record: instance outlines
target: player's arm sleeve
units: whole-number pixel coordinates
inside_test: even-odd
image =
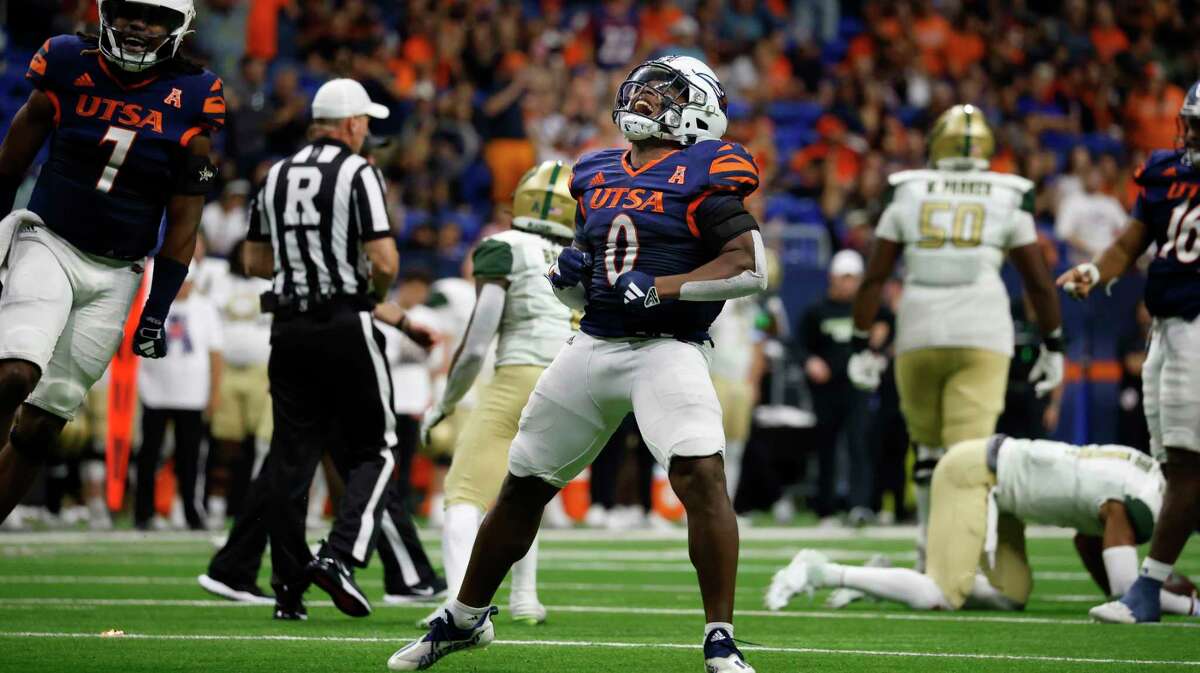
[[[694,230],[710,249],[723,254],[730,242],[748,233],[750,237],[751,266],[731,277],[707,280],[686,281],[680,286],[679,299],[686,301],[718,301],[747,296],[765,290],[767,283],[767,264],[764,244],[756,221],[745,209],[740,197],[728,194],[714,193],[700,201],[693,214],[692,222]]]
[[[1031,187],[1021,195],[1021,202],[1019,207],[1013,211],[1012,220],[1012,226],[1008,242],[1008,248],[1013,249],[1036,243],[1037,239],[1037,230],[1034,218],[1034,205],[1037,191]]]
[[[351,216],[356,224],[362,241],[368,241],[390,236],[391,230],[384,194],[384,189],[378,173],[368,165],[364,165],[353,178],[351,193]]]
[[[470,321],[458,352],[455,357],[448,374],[441,404],[442,408],[446,410],[452,409],[470,389],[483,365],[488,350],[499,328],[504,309],[506,294],[505,287],[496,282],[485,281],[480,283],[479,291]]]
[[[473,273],[477,279],[484,280],[505,279],[513,272],[514,262],[513,250],[509,244],[493,238],[482,241],[472,255]]]

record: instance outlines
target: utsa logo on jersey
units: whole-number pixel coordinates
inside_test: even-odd
[[[594,263],[581,329],[592,336],[607,337],[671,335],[688,340],[705,340],[710,324],[720,312],[724,302],[671,302],[657,307],[652,315],[632,315],[623,309],[624,298],[614,289],[619,276],[634,268],[658,277],[687,273],[712,260],[718,253],[705,243],[695,221],[696,208],[712,194],[725,193],[744,198],[758,187],[758,171],[752,157],[740,144],[716,140],[707,140],[678,149],[634,170],[624,149],[606,149],[587,155],[576,164],[570,188],[578,203],[576,240],[593,252]]]
[[[226,112],[221,80],[210,72],[182,64],[143,72],[140,79],[119,78],[92,38],[62,34],[46,41],[32,59],[25,77],[53,103],[55,126],[49,159],[39,177],[29,206],[51,229],[83,251],[115,259],[134,260],[145,256],[155,245],[166,202],[173,192],[188,143],[198,134],[215,132],[223,126]]]
[[[1156,151],[1135,174],[1138,194],[1132,217],[1143,223],[1157,245],[1157,251],[1149,269],[1145,293],[1147,308],[1156,317],[1181,317],[1190,321],[1200,314],[1200,171],[1186,160],[1183,151]]]

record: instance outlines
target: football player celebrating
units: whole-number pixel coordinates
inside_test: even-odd
[[[1145,282],[1145,305],[1154,318],[1143,373],[1143,396],[1153,455],[1162,462],[1167,486],[1161,517],[1136,584],[1119,600],[1095,607],[1090,614],[1099,621],[1118,623],[1154,622],[1160,619],[1159,591],[1200,520],[1200,382],[1200,321],[1200,242],[1196,233],[1200,214],[1200,81],[1191,86],[1179,113],[1182,148],[1154,152],[1134,176],[1140,190],[1126,231],[1092,262],[1078,265],[1057,280],[1073,296],[1084,299],[1096,286],[1108,286],[1128,270],[1153,242],[1158,246]]]
[[[498,495],[506,470],[509,445],[516,434],[519,417],[538,379],[571,334],[571,310],[556,299],[544,276],[546,268],[574,238],[576,205],[569,189],[571,169],[560,161],[546,161],[529,170],[521,179],[513,197],[513,229],[484,238],[473,253],[473,271],[477,286],[477,297],[470,321],[448,373],[443,396],[424,416],[421,428],[422,441],[428,444],[431,430],[451,413],[472,385],[494,340],[498,338],[495,373],[458,437],[445,483],[445,515],[442,532],[443,558],[450,597],[458,593],[483,515]],[[547,614],[536,593],[537,538],[528,552],[514,567],[509,611],[514,620],[534,624],[544,622]],[[444,613],[440,607],[422,622],[426,626]]]
[[[548,278],[566,305],[584,309],[580,333],[571,339],[540,378],[522,414],[509,454],[509,470],[496,503],[481,525],[462,586],[441,617],[434,619],[427,635],[396,652],[387,663],[392,670],[422,670],[452,651],[487,645],[494,638],[492,598],[510,567],[525,555],[535,537],[545,504],[593,460],[625,415],[632,410],[649,449],[668,471],[671,485],[687,510],[690,555],[697,572],[705,613],[704,662],[708,673],[752,673],[733,641],[732,619],[738,550],[738,526],[724,485],[722,415],[709,372],[709,327],[726,300],[762,292],[767,282],[765,252],[757,224],[742,202],[758,186],[758,172],[752,157],[738,144],[720,140],[727,126],[724,93],[713,71],[695,58],[670,56],[638,65],[618,90],[612,119],[632,144],[631,150],[607,149],[584,156],[575,167],[569,188],[578,203],[574,245],[562,251]]]
[[[221,80],[177,54],[195,14],[192,0],[100,0],[100,37],[57,36],[47,40],[33,58],[26,75],[36,89],[16,115],[0,149],[0,213],[11,210],[17,188],[44,141],[51,137],[49,160],[42,168],[27,209],[8,214],[0,228],[0,260],[7,251],[8,275],[0,305],[0,435],[7,440],[0,454],[0,519],[4,518],[32,484],[52,442],[107,366],[122,340],[122,327],[140,284],[144,259],[155,246],[165,212],[166,230],[153,266],[153,278],[133,346],[138,356],[160,358],[167,352],[163,324],[192,258],[204,195],[215,182],[216,172],[209,158],[210,135],[223,126],[225,110]]]
[[[1126,446],[1074,446],[1050,441],[1015,439],[996,434],[989,439],[972,440],[953,446],[934,470],[927,570],[923,573],[907,568],[845,566],[829,562],[825,556],[813,550],[800,551],[789,565],[776,573],[765,597],[768,609],[780,610],[795,593],[825,587],[846,587],[922,610],[971,608],[1001,610],[1023,610],[1032,589],[1032,576],[1025,550],[1024,527],[1028,522],[1076,529],[1075,544],[1082,561],[1106,595],[1121,596],[1137,579],[1137,545],[1149,540],[1161,506],[1164,483],[1161,471],[1150,457]],[[1191,596],[1163,593],[1163,599],[1174,614],[1195,615],[1199,606]]]
[[[898,308],[895,372],[901,407],[916,453],[913,475],[917,494],[918,532],[918,568],[922,568],[929,508],[929,483],[936,463],[950,445],[991,435],[1004,406],[1008,369],[1015,342],[1008,294],[999,274],[1006,253],[1020,273],[1035,310],[1044,341],[1031,375],[1038,396],[1048,394],[1061,383],[1063,367],[1060,309],[1053,281],[1038,245],[1033,217],[1034,183],[1021,177],[987,171],[994,148],[994,138],[979,108],[960,104],[940,115],[929,134],[929,169],[903,171],[888,176],[893,195],[876,228],[876,242],[854,305],[854,332],[847,376],[860,388],[875,389],[887,361],[868,347],[868,332],[878,310],[883,287],[903,253],[906,271],[903,297]]]

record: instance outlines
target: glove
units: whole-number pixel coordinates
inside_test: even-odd
[[[573,287],[581,283],[590,271],[592,264],[592,258],[590,254],[573,247],[566,247],[561,252],[555,265],[552,266],[547,276],[551,283],[560,290]]]
[[[853,353],[849,359],[847,369],[848,378],[856,388],[866,391],[874,391],[879,387],[882,375],[887,367],[887,357],[868,349],[867,349]]]
[[[430,445],[432,430],[448,416],[450,412],[443,409],[439,403],[431,407],[424,412],[420,425],[420,435],[421,443],[427,447]]]
[[[1041,398],[1053,391],[1062,382],[1064,370],[1064,354],[1060,351],[1055,351],[1043,344],[1040,348],[1040,354],[1031,371],[1028,378],[1029,382],[1035,383],[1036,397]]]
[[[655,286],[655,277],[640,271],[630,270],[618,277],[615,287],[623,299],[625,308],[634,312],[640,312],[648,310],[662,303]]]
[[[141,317],[133,339],[132,347],[134,354],[144,358],[156,359],[164,357],[167,353],[167,342],[162,320],[143,314]]]

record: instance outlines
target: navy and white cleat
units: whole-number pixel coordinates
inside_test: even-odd
[[[388,660],[388,669],[394,671],[425,670],[447,655],[462,650],[485,647],[494,640],[494,628],[491,617],[499,612],[493,605],[468,628],[460,628],[454,624],[448,611],[431,621],[429,633],[394,653]],[[737,669],[719,669],[732,671]]]
[[[1161,621],[1161,605],[1160,592],[1162,584],[1140,576],[1121,599],[1094,607],[1088,612],[1094,621],[1105,623],[1122,624],[1150,623]]]
[[[730,634],[722,628],[717,628],[710,633],[704,642],[705,669],[706,673],[755,673],[754,669],[746,663],[742,654],[735,644],[734,640]]]

